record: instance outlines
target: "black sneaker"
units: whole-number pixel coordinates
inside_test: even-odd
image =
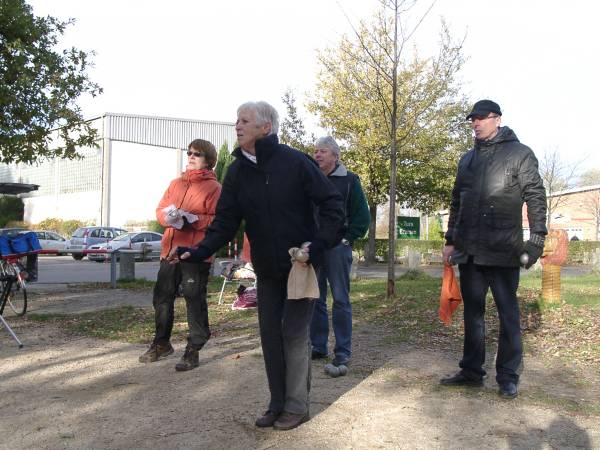
[[[160,344],[152,343],[150,347],[144,354],[139,357],[139,362],[146,363],[155,362],[173,353],[174,350],[170,343],[164,344]]]
[[[456,374],[442,378],[440,381],[440,385],[451,386],[461,386],[478,387],[482,387],[484,383],[482,378],[474,378],[476,379],[466,377],[460,370]]]
[[[199,366],[199,350],[193,349],[188,346],[185,351],[179,362],[175,366],[176,371],[186,371],[191,370]]]
[[[312,350],[311,357],[312,360],[324,359],[327,358],[328,355],[325,353],[320,352],[315,350]]]

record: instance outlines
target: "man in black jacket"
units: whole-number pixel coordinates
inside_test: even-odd
[[[255,421],[257,426],[284,430],[294,428],[309,419],[310,353],[309,328],[314,306],[314,299],[291,300],[287,298],[287,280],[291,265],[289,249],[309,241],[310,262],[317,265],[325,249],[338,243],[342,237],[344,219],[341,195],[322,173],[313,159],[277,141],[278,115],[275,109],[265,102],[250,102],[239,106],[236,130],[240,147],[233,152],[236,159],[228,168],[214,219],[204,239],[195,249],[180,247],[171,256],[172,260],[203,261],[232,239],[243,221],[250,244],[252,262],[257,278],[258,314],[262,348],[271,396],[267,411]],[[318,228],[314,207],[318,207]]]
[[[460,159],[453,191],[443,260],[459,265],[461,291],[464,303],[464,317],[465,331],[463,357],[459,365],[461,369],[457,374],[441,379],[442,385],[482,386],[486,372],[483,368],[485,357],[485,327],[484,318],[486,293],[491,289],[498,311],[500,327],[496,365],[496,380],[499,385],[499,395],[505,398],[516,398],[519,375],[518,370],[522,361],[522,350],[519,309],[516,294],[519,282],[520,263],[526,268],[531,267],[542,254],[546,233],[546,214],[547,210],[545,190],[538,169],[538,162],[531,149],[519,142],[514,132],[507,127],[501,127],[501,111],[499,105],[490,100],[477,101],[467,119],[471,121],[475,136],[475,146]],[[523,244],[522,211],[525,201],[530,230],[530,239]]]

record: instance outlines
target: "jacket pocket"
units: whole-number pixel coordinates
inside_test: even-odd
[[[506,167],[504,175],[504,191],[509,192],[514,190],[518,187],[519,183],[518,178],[518,172],[516,168],[512,167]]]
[[[519,248],[519,244],[522,240],[521,236],[522,232],[516,218],[515,217],[494,214],[486,216],[485,221],[487,232],[487,247],[491,250],[512,253],[518,252]]]

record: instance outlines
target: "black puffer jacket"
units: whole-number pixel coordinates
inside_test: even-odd
[[[291,267],[288,248],[299,247],[303,242],[320,239],[330,246],[339,243],[342,237],[344,219],[341,195],[321,172],[314,160],[301,152],[279,143],[276,135],[271,135],[257,141],[255,146],[257,163],[250,162],[238,148],[232,154],[237,158],[229,167],[223,185],[215,217],[201,245],[215,252],[233,238],[243,218],[245,222],[245,230],[250,242],[252,263],[258,276],[286,276]],[[315,224],[314,206],[318,206],[319,230]]]
[[[452,196],[446,241],[448,245],[454,245],[457,251],[455,261],[461,263],[466,261],[469,255],[473,255],[475,264],[511,267],[519,266],[519,257],[523,247],[522,215],[523,203],[527,203],[527,213],[531,233],[546,235],[546,216],[547,210],[545,190],[538,169],[538,162],[532,150],[519,142],[514,132],[509,127],[501,127],[497,135],[488,141],[476,141],[475,147],[465,154],[460,160]]]

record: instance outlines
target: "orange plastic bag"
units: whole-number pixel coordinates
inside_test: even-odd
[[[452,322],[452,315],[462,301],[459,284],[455,276],[453,267],[445,263],[440,298],[439,317],[442,322],[449,326]]]

